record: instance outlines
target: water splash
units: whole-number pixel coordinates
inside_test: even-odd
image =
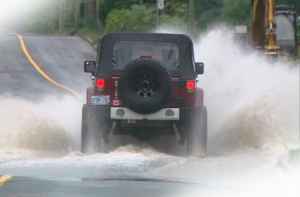
[[[1,120],[0,133],[0,146],[3,153],[8,152],[12,152],[16,153],[20,152],[20,156],[22,156],[24,152],[40,152],[44,156],[49,155],[45,153],[56,154],[62,154],[67,153],[76,147],[78,143],[80,123],[80,105],[72,98],[65,98],[61,99],[49,98],[38,103],[27,101],[21,99],[6,97],[2,97],[0,106],[0,116]]]
[[[209,120],[210,146],[213,151],[218,152],[223,152],[226,150],[236,150],[247,147],[253,147],[257,148],[277,146],[286,146],[292,143],[298,142],[299,130],[299,66],[282,61],[272,62],[256,52],[248,49],[235,41],[233,32],[225,28],[216,28],[205,35],[201,36],[195,47],[197,59],[206,63],[206,75],[199,77],[199,85],[205,89],[206,95],[206,103],[208,107],[209,115]]]

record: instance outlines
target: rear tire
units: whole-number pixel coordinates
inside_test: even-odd
[[[130,109],[137,113],[144,114],[150,114],[158,111],[163,108],[168,101],[171,94],[171,79],[169,74],[167,70],[158,62],[154,60],[142,59],[143,58],[132,61],[125,68],[121,76],[119,83],[119,94],[123,104]]]
[[[187,151],[189,156],[201,157],[205,157],[207,154],[207,110],[205,106],[198,108],[194,111],[193,118],[191,121],[191,124],[188,130],[187,139],[186,138],[187,146]]]
[[[81,151],[84,153],[92,154],[97,153],[103,153],[107,151],[107,144],[105,138],[106,132],[107,134],[108,125],[106,120],[105,119],[105,110],[102,109],[96,106],[94,106],[84,105],[82,111],[82,130]]]

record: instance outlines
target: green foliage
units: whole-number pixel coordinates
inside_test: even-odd
[[[81,27],[91,29],[98,29],[95,27],[97,27],[96,23],[96,19],[92,17],[85,17],[80,20]]]
[[[177,16],[163,15],[162,17],[161,15],[160,21],[161,25],[165,25],[175,27],[186,28],[186,24],[187,25],[184,19],[184,18]]]
[[[106,18],[110,12],[114,9],[130,9],[132,5],[139,4],[147,3],[145,4],[152,3],[153,3],[157,0],[104,0],[103,8],[104,10],[104,16],[105,20]]]
[[[97,17],[87,15],[80,18],[76,18],[76,25],[74,25],[74,15],[76,12],[76,4],[81,0],[65,0],[67,3],[67,7],[70,12],[69,14],[63,13],[67,19],[65,22],[67,26],[73,25],[71,29],[80,24],[80,29],[87,29],[96,32],[134,31],[148,31],[153,29],[156,24],[156,0],[96,0],[97,4],[96,8],[97,14],[101,20],[97,20]],[[194,0],[194,8],[193,10],[195,31],[202,31],[207,29],[212,24],[220,22],[226,22],[233,25],[246,24],[250,23],[251,7],[251,0]],[[22,24],[26,32],[29,31],[44,33],[49,33],[58,31],[59,24],[59,12],[62,0],[48,0],[48,4],[45,8],[41,8],[30,16],[19,19],[18,23]],[[161,24],[179,27],[185,29],[188,24],[188,6],[189,0],[165,0],[165,7],[160,18]],[[300,14],[300,0],[277,0],[277,4],[282,4],[295,5]],[[87,2],[90,0],[82,0],[82,2]]]
[[[209,25],[217,22],[221,21],[222,13],[223,0],[198,0],[196,1],[195,2],[195,6],[194,10],[195,14],[196,26],[198,30],[206,30]]]
[[[168,0],[170,1],[166,1],[164,13],[160,18],[160,21],[162,25],[174,26],[175,27],[186,28],[187,24],[188,17],[187,13],[187,9],[188,9],[187,3],[182,0]]]
[[[155,11],[152,9],[150,9],[143,5],[134,5],[129,9],[115,9],[110,12],[106,19],[106,24],[105,31],[106,33],[111,32],[121,32],[125,31],[136,32],[145,32],[151,30],[155,25],[155,18],[153,12]]]
[[[165,4],[165,14],[169,15],[170,16],[183,17],[183,19],[186,19],[187,17],[187,12],[188,6],[187,1],[181,0],[167,0]]]
[[[224,0],[224,6],[223,8],[224,18],[228,23],[236,25],[243,24],[248,24],[251,14],[251,0]]]

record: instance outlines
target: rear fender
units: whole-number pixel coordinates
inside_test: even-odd
[[[86,102],[88,105],[92,103],[90,103],[90,99],[94,94],[95,96],[95,88],[94,87],[90,87],[87,89],[86,98]]]
[[[195,95],[195,107],[200,107],[204,105],[204,90],[200,88],[197,88]]]

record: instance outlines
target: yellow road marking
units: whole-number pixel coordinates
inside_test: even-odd
[[[39,74],[46,80],[53,85],[66,92],[74,96],[75,97],[80,99],[80,94],[74,90],[71,89],[56,81],[47,74],[42,68],[42,66],[37,63],[32,56],[27,47],[23,37],[19,34],[16,34],[17,37],[20,43],[20,46],[23,53],[28,61]]]
[[[2,187],[9,182],[12,178],[11,176],[0,176],[0,187]]]

